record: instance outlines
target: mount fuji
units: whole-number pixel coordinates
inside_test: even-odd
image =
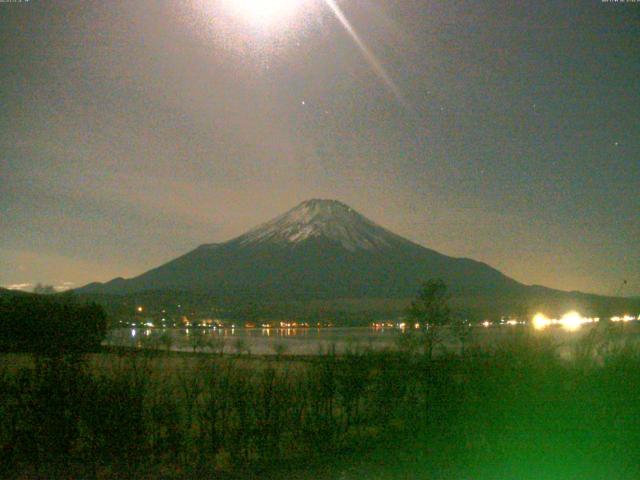
[[[285,305],[284,312],[293,304],[326,310],[345,308],[344,303],[362,305],[358,308],[391,311],[401,311],[425,279],[440,278],[446,282],[453,296],[454,307],[468,315],[480,318],[515,313],[542,311],[560,314],[571,308],[587,313],[634,311],[640,307],[640,299],[606,297],[578,292],[567,292],[539,286],[527,286],[512,279],[486,264],[471,259],[450,257],[410,241],[378,225],[339,201],[314,199],[306,201],[280,216],[224,243],[204,244],[184,255],[131,279],[117,278],[106,283],[92,283],[75,291],[81,294],[96,295],[132,295],[178,292],[210,297],[230,305],[255,304]]]
[[[215,244],[205,244],[178,258],[131,279],[118,278],[104,284],[92,283],[79,290],[84,293],[130,293],[153,290],[183,290],[237,297],[254,296],[295,299],[358,298],[399,298],[413,295],[422,280],[434,277],[443,278],[454,290],[475,291],[512,291],[525,287],[486,264],[465,258],[453,258],[416,244],[378,225],[339,201],[314,199],[304,202],[287,212],[227,242]]]

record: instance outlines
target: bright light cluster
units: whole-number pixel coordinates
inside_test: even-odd
[[[601,319],[597,317],[585,317],[576,311],[569,311],[560,318],[550,318],[540,312],[534,315],[530,323],[536,330],[544,330],[549,327],[557,325],[569,332],[578,330],[584,325],[597,323]],[[498,324],[487,320],[480,322],[475,325],[487,328],[495,326],[522,326],[528,323],[524,320],[520,320],[512,318],[502,318]],[[397,328],[403,331],[412,325],[405,322],[391,323],[393,322],[377,322],[370,325],[377,330],[381,330],[385,328]],[[636,317],[628,315],[611,317],[611,322],[623,322],[640,321],[640,314]],[[419,322],[412,326],[416,329],[423,327]]]
[[[537,313],[532,319],[532,323],[535,329],[540,330],[541,330],[551,325],[551,320],[541,313]]]
[[[567,313],[560,319],[560,323],[565,330],[574,331],[578,329],[585,323],[593,323],[594,319],[582,317],[579,313],[574,311]]]
[[[564,315],[559,319],[551,319],[547,317],[542,313],[538,313],[533,317],[532,322],[533,327],[538,330],[542,330],[552,325],[559,325],[567,331],[577,331],[582,325],[587,324],[595,323],[599,321],[599,318],[584,317],[575,311],[570,311]]]

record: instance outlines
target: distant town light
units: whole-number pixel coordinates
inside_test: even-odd
[[[532,322],[533,325],[536,330],[542,330],[551,325],[551,320],[541,313],[538,313],[533,317]]]
[[[560,322],[563,328],[569,331],[574,331],[580,328],[583,323],[586,323],[586,319],[584,319],[578,312],[572,311],[565,314],[560,320]]]
[[[140,313],[143,312],[143,308],[142,306],[138,306],[136,310]]]

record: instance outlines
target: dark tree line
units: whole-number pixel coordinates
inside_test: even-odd
[[[0,351],[27,352],[52,357],[98,351],[106,332],[107,320],[104,310],[98,304],[77,302],[72,296],[64,295],[60,297],[33,295],[19,296],[0,299]]]

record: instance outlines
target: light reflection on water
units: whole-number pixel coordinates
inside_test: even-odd
[[[289,355],[314,355],[331,351],[338,353],[367,349],[378,350],[398,348],[398,338],[403,335],[400,330],[393,328],[352,327],[348,328],[309,328],[255,328],[251,329],[239,328],[192,328],[188,329],[166,328],[121,328],[110,331],[105,341],[106,345],[140,348],[170,349],[174,351],[196,351],[216,353],[250,353],[258,355],[284,354]],[[549,329],[542,332],[535,332],[531,326],[505,326],[486,328],[482,326],[473,328],[473,343],[485,346],[494,345],[500,341],[522,333],[529,333],[551,339],[558,347],[558,353],[562,356],[570,356],[576,343],[592,330],[593,326],[584,326],[575,332],[561,329]],[[460,343],[444,329],[443,334],[443,344],[447,351],[459,351]],[[637,341],[640,336],[639,328],[629,325],[630,329],[624,333],[623,339]]]
[[[348,349],[365,348],[381,349],[391,347],[395,344],[395,339],[402,333],[396,329],[377,330],[367,327],[337,328],[255,328],[251,329],[237,328],[190,328],[184,329],[172,328],[158,329],[138,328],[122,328],[113,330],[108,333],[105,345],[145,348],[169,349],[176,351],[202,351],[219,352],[221,348],[226,353],[237,353],[241,342],[245,351],[260,355],[266,355],[280,353],[300,355],[312,355],[335,348],[337,352],[343,352]]]

